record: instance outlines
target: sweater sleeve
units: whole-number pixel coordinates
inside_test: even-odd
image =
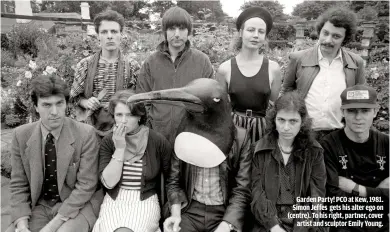
[[[263,172],[263,168],[265,164],[264,156],[254,154],[252,161],[252,177],[251,196],[252,200],[250,206],[251,206],[251,210],[256,220],[265,227],[268,232],[273,226],[274,226],[279,224],[276,207],[267,197],[263,188],[262,178],[264,174]]]

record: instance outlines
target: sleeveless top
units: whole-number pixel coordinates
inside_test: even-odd
[[[263,116],[265,116],[268,105],[269,99],[271,94],[271,90],[269,82],[269,60],[263,57],[263,63],[258,73],[251,77],[247,77],[242,74],[238,67],[235,57],[231,59],[231,76],[229,89],[229,93],[232,105],[233,110],[236,111],[245,112],[249,109]]]

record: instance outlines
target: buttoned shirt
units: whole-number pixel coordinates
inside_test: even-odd
[[[344,127],[341,121],[342,117],[341,106],[341,100],[340,95],[346,87],[346,80],[343,65],[341,50],[339,50],[338,54],[330,63],[322,54],[319,45],[318,48],[318,57],[320,70],[313,82],[306,96],[305,101],[309,115],[313,119],[312,130],[328,130],[340,128]]]
[[[195,180],[194,191],[192,199],[197,201],[206,205],[223,205],[223,198],[222,191],[220,183],[219,170],[219,166],[211,168],[205,168],[194,166],[193,170],[195,175]]]
[[[44,170],[45,164],[45,156],[44,158],[45,151],[45,147],[47,136],[50,132],[53,135],[54,139],[54,143],[56,148],[56,152],[58,153],[58,149],[57,147],[59,138],[63,125],[63,123],[57,128],[55,130],[49,131],[43,124],[41,120],[41,127],[42,141],[41,152],[43,171],[43,175],[45,172],[45,168]],[[24,216],[14,221],[14,226],[17,227],[18,222],[22,221],[20,220],[28,219],[31,217],[29,216]],[[61,219],[65,221],[66,221],[70,218],[62,216],[61,215]],[[42,200],[41,198],[39,202],[45,204],[43,198]]]
[[[284,164],[282,155],[279,151],[277,155],[279,162],[279,168],[280,182],[279,195],[276,203],[278,210],[278,216],[283,223],[289,225],[293,225],[293,219],[288,216],[288,213],[294,213],[292,206],[295,202],[295,165],[294,158],[291,154],[288,159],[287,164]]]

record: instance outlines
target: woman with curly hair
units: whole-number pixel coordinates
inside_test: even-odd
[[[323,156],[323,150],[317,141],[313,137],[311,129],[311,120],[308,115],[305,103],[299,93],[295,92],[288,92],[276,100],[274,108],[270,110],[267,116],[267,128],[268,134],[258,141],[255,145],[252,163],[251,210],[256,222],[252,231],[294,231],[300,221],[306,219],[295,219],[291,216],[307,209],[308,205],[301,204],[295,200],[299,197],[325,197],[326,171]],[[299,227],[304,231],[309,230],[310,227]],[[293,205],[300,206],[294,209]]]
[[[161,172],[166,177],[169,171],[171,154],[173,150],[165,137],[145,126],[145,123],[147,118],[145,106],[141,103],[137,104],[127,104],[126,102],[129,97],[134,94],[131,90],[118,91],[110,100],[109,107],[109,112],[113,115],[115,122],[113,132],[104,137],[101,144],[99,152],[99,177],[104,189],[107,193],[104,198],[97,221],[92,232],[104,232],[108,231],[121,232],[153,232],[160,231],[159,227],[159,223],[161,216],[161,207],[163,203],[161,195]]]
[[[275,101],[278,96],[281,85],[281,75],[280,66],[276,62],[269,60],[264,56],[264,52],[266,44],[266,38],[272,27],[272,16],[268,11],[260,7],[250,7],[242,12],[237,19],[236,24],[238,32],[238,37],[234,42],[234,49],[238,51],[238,55],[221,64],[216,74],[217,80],[228,90],[233,110],[233,120],[236,125],[250,130],[251,138],[252,143],[260,139],[265,134],[265,115],[270,102]]]

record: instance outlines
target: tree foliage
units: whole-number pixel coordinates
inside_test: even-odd
[[[284,6],[282,5],[277,1],[247,1],[249,2],[245,2],[240,8],[240,10],[244,10],[252,6],[258,6],[262,7],[266,9],[270,12],[273,17],[274,21],[277,21],[285,19],[287,17],[283,12]]]
[[[224,15],[225,15],[222,9],[222,5],[221,5],[220,1],[177,1],[177,6],[178,6],[186,10],[190,15],[194,16],[195,19],[200,19],[215,20],[219,21],[223,19]]]
[[[98,13],[103,11],[109,8],[113,10],[117,11],[123,15],[127,19],[133,17],[137,17],[139,9],[143,8],[147,3],[144,1],[132,1],[126,0],[128,1],[88,1],[90,8],[90,17],[93,19]],[[81,12],[80,5],[81,1],[53,1],[43,0],[40,5],[40,10],[43,12],[55,12],[59,13],[74,12]],[[38,3],[34,0],[36,5]]]
[[[305,0],[305,1],[296,5],[293,9],[292,15],[307,19],[307,20],[314,19],[318,18],[323,12],[330,8],[335,7],[342,7],[349,8],[351,3],[343,1],[339,2],[329,1],[317,1]]]

